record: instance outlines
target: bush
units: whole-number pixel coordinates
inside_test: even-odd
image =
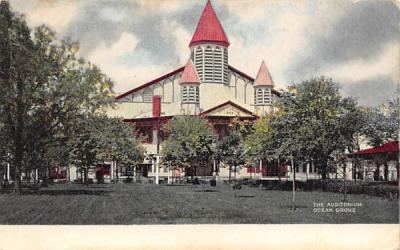
[[[133,178],[130,176],[128,176],[124,181],[124,183],[132,183],[133,182]]]
[[[388,198],[399,198],[399,191],[397,182],[362,182],[346,181],[346,194],[360,194],[372,196],[376,196]],[[296,190],[307,191],[322,191],[340,193],[344,192],[343,180],[309,180],[305,182],[296,181]],[[287,191],[292,190],[292,181],[287,181],[270,180],[266,181],[262,181],[262,185],[267,189],[272,190],[285,190]]]

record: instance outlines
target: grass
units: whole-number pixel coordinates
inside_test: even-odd
[[[85,225],[104,224],[220,224],[233,223],[237,224],[304,223],[399,223],[399,212],[398,201],[390,201],[377,197],[366,197],[359,195],[348,195],[348,202],[361,202],[363,207],[357,207],[356,213],[313,213],[314,203],[325,202],[342,202],[342,195],[328,192],[296,192],[296,199],[297,208],[295,212],[291,211],[291,201],[292,193],[288,191],[274,191],[245,186],[240,190],[233,190],[229,185],[219,184],[215,187],[199,185],[195,186],[174,186],[132,183],[134,184],[107,184],[86,186],[78,184],[58,184],[45,188],[40,189],[39,194],[30,194],[16,195],[4,193],[0,195],[0,224],[81,224]]]

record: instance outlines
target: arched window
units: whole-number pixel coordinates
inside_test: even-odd
[[[261,88],[259,88],[255,91],[257,91],[256,98],[256,105],[262,105],[263,103],[263,92]]]
[[[271,100],[272,102],[271,97],[271,89],[267,88],[265,89],[264,90],[264,95],[263,93],[264,98],[263,103],[266,105],[270,105],[272,103]]]
[[[228,63],[228,49],[226,48],[224,48],[223,61],[223,74],[224,80],[222,81],[226,84],[230,83],[229,82],[229,78]]]
[[[213,68],[213,80],[216,82],[220,82],[222,83],[223,78],[222,74],[223,70],[223,65],[222,50],[218,46],[214,49]]]
[[[199,101],[199,87],[197,86],[182,86],[182,103],[198,103]]]
[[[205,51],[205,59],[204,80],[207,82],[212,82],[213,80],[213,49],[209,46],[208,46]]]
[[[203,64],[203,49],[201,47],[197,47],[196,49],[195,47],[194,62],[196,70],[199,75],[200,79],[203,80],[204,71]]]
[[[146,88],[143,92],[143,102],[152,102],[153,96],[153,89],[150,88]]]

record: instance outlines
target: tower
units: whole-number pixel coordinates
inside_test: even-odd
[[[255,110],[256,114],[258,114],[262,116],[272,111],[273,99],[272,91],[274,84],[272,78],[264,60],[261,65],[256,78],[254,81],[254,102]]]
[[[200,78],[203,83],[216,83],[227,84],[229,83],[228,60],[228,53],[229,41],[219,20],[211,4],[210,0],[208,0],[199,20],[196,30],[189,45],[191,52],[191,58],[193,61]]]
[[[182,76],[179,83],[181,87],[181,114],[196,115],[200,113],[200,90],[199,86],[201,83],[199,76],[191,59],[189,59],[185,66]]]

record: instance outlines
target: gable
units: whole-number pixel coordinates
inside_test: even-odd
[[[229,101],[225,103],[224,103],[201,113],[200,115],[208,117],[256,117],[256,115],[250,111],[230,101]]]

